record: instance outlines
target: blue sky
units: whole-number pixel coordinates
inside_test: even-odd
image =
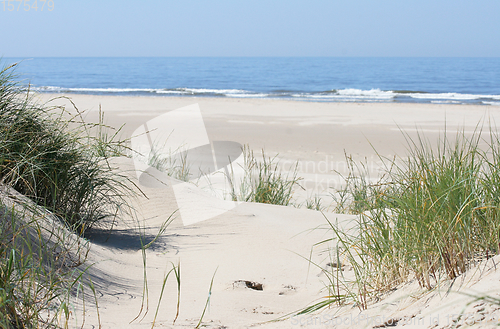
[[[226,0],[199,1],[189,0],[100,0],[50,0],[54,10],[48,11],[48,1],[42,12],[43,1],[37,0],[38,10],[24,10],[24,5],[34,4],[35,0],[23,3],[17,12],[20,1],[10,1],[15,10],[9,12],[9,1],[0,1],[0,57],[70,56],[487,56],[500,57],[500,0],[418,0],[371,0],[302,0],[254,0],[250,1]]]

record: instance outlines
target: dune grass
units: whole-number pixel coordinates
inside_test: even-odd
[[[129,209],[124,197],[134,195],[127,177],[118,173],[109,163],[110,157],[123,155],[126,146],[125,141],[118,139],[117,134],[103,124],[103,116],[98,124],[84,124],[82,116],[76,107],[73,116],[63,108],[37,103],[29,88],[17,82],[13,64],[0,70],[0,189],[13,193],[2,193],[0,212],[0,328],[45,328],[65,327],[72,311],[68,302],[69,297],[77,290],[83,289],[84,284],[81,270],[73,271],[84,261],[86,248],[80,244],[85,240],[76,236],[97,225],[111,225],[117,215]]]
[[[256,157],[247,144],[242,150],[243,158],[243,164],[241,165],[242,175],[235,175],[231,166],[231,174],[228,169],[225,173],[229,183],[229,197],[234,201],[265,203],[288,206],[293,204],[293,196],[295,188],[300,188],[297,166],[290,173],[285,173],[281,170],[279,160],[275,157],[267,157],[263,149],[262,152],[262,157]],[[149,165],[166,174],[182,181],[189,181],[191,175],[190,166],[188,162],[188,151],[179,152],[180,148],[172,152],[166,152],[160,147],[153,147],[147,159]],[[313,198],[307,203],[307,207],[314,209],[324,208],[319,198]]]
[[[243,169],[244,172],[239,181],[235,181],[234,174],[229,177],[231,188],[231,198],[235,201],[256,202],[287,206],[292,204],[292,199],[295,188],[300,187],[299,181],[302,179],[298,176],[297,165],[293,171],[285,174],[280,168],[280,164],[276,157],[266,157],[265,153],[262,149],[262,161],[257,158],[248,146],[244,146],[242,153],[244,158]]]
[[[2,188],[0,210],[0,328],[54,328],[67,326],[70,314],[73,310],[69,299],[77,286],[81,289],[83,281],[78,271],[73,270],[84,262],[88,249],[88,245],[66,229],[58,219],[42,208],[35,205],[32,201],[12,192],[9,188]]]
[[[461,131],[454,136],[444,135],[434,147],[421,133],[414,140],[404,133],[408,147],[407,158],[382,159],[388,169],[379,181],[371,184],[367,178],[368,173],[363,164],[356,164],[348,157],[351,172],[347,178],[345,187],[337,194],[337,210],[358,215],[353,230],[345,230],[335,223],[329,221],[334,237],[328,241],[336,245],[331,256],[333,261],[351,264],[353,272],[351,277],[340,267],[325,272],[330,280],[329,297],[306,312],[333,304],[340,305],[351,302],[364,310],[371,299],[409,280],[417,280],[421,287],[432,290],[442,280],[456,278],[478,261],[498,253],[500,246],[500,138],[495,129],[491,128],[484,135],[479,127],[470,137]]]
[[[130,192],[125,176],[121,176],[110,166],[108,161],[111,156],[121,155],[120,148],[124,144],[116,141],[116,135],[107,134],[102,124],[93,125],[84,123],[79,112],[71,117],[64,109],[37,104],[29,90],[16,82],[12,68],[5,68],[0,73],[0,175],[1,183],[12,187],[20,193],[29,197],[39,205],[44,206],[57,216],[73,230],[83,231],[125,209],[126,204],[123,197]]]
[[[319,195],[315,195],[306,199],[303,205],[298,205],[301,206],[305,206],[307,209],[319,211],[326,211],[328,207],[324,205],[323,206],[323,201],[321,197]]]
[[[190,166],[187,159],[188,155],[188,151],[181,151],[181,148],[173,151],[169,150],[167,152],[161,147],[156,146],[151,148],[151,150],[147,158],[147,164],[162,172],[164,172],[169,176],[182,181],[187,182],[189,181],[191,174],[190,170]]]

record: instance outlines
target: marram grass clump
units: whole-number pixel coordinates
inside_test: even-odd
[[[79,265],[85,256],[86,246],[80,245],[80,240],[70,233],[61,225],[50,220],[51,215],[15,194],[10,194],[8,189],[2,188],[0,192],[0,266],[0,328],[54,328],[67,326],[70,312],[70,300],[72,289],[75,285],[83,289],[82,281],[73,268]]]
[[[383,159],[388,170],[378,182],[371,184],[365,178],[368,172],[363,172],[364,165],[356,165],[350,158],[351,173],[344,189],[336,194],[342,196],[338,208],[357,215],[357,221],[353,230],[347,231],[330,222],[335,237],[330,240],[336,247],[332,254],[333,261],[348,263],[353,267],[353,278],[347,278],[340,268],[327,273],[331,281],[329,298],[321,305],[340,304],[352,301],[361,309],[365,309],[370,299],[414,278],[424,288],[431,289],[445,279],[453,279],[462,274],[479,260],[498,254],[500,247],[500,138],[495,129],[491,128],[485,134],[478,128],[471,136],[459,131],[453,139],[445,134],[434,148],[420,133],[415,140],[405,134],[408,145],[408,154],[406,158]]]
[[[295,188],[300,187],[299,181],[301,180],[297,173],[297,166],[291,171],[286,173],[281,170],[279,162],[276,157],[267,157],[262,150],[262,160],[259,160],[249,148],[248,146],[243,146],[242,153],[244,158],[243,169],[244,173],[239,182],[235,180],[232,174],[228,176],[231,187],[231,197],[233,201],[239,201],[264,203],[287,206],[292,204],[292,200]]]
[[[68,320],[73,312],[69,301],[75,292],[80,292],[87,285],[78,266],[84,262],[88,248],[84,245],[86,240],[78,237],[91,227],[113,222],[117,215],[129,210],[124,198],[133,195],[130,183],[125,176],[118,173],[109,164],[110,157],[123,155],[125,141],[117,140],[117,132],[112,133],[103,123],[103,116],[98,124],[86,124],[76,106],[74,115],[64,109],[37,103],[29,89],[16,81],[12,66],[0,70],[0,328],[47,328],[68,327]]]
[[[116,141],[103,131],[103,123],[93,125],[84,123],[79,112],[71,117],[65,109],[38,104],[29,90],[14,80],[11,66],[0,71],[0,182],[13,188],[55,214],[73,230],[81,232],[125,209],[124,196],[130,192],[125,177],[115,172],[108,162],[109,156],[121,155],[119,147],[124,144]]]

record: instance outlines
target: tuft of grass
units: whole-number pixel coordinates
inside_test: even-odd
[[[327,208],[327,206],[323,205],[323,202],[320,196],[319,195],[315,195],[314,197],[307,198],[304,203],[304,205],[307,209],[319,211],[325,211]]]
[[[127,143],[117,137],[120,130],[112,133],[110,128],[104,125],[104,116],[100,112],[100,121],[96,124],[86,124],[79,110],[74,105],[75,115],[63,108],[37,103],[29,88],[15,81],[14,65],[0,69],[0,328],[46,328],[67,327],[73,308],[69,299],[85,287],[83,272],[78,267],[83,264],[89,249],[85,239],[79,236],[95,225],[104,225],[129,208],[125,198],[134,194],[127,176],[118,173],[108,162],[112,157],[124,155]],[[90,290],[95,294],[94,286],[90,280]]]
[[[79,279],[72,270],[84,261],[88,247],[81,244],[80,240],[71,234],[48,213],[17,194],[13,194],[2,187],[0,211],[0,328],[53,328],[63,326],[67,326],[70,315],[68,311],[71,288]]]
[[[294,190],[296,187],[300,187],[299,182],[302,179],[298,177],[297,165],[293,171],[285,174],[280,168],[279,163],[276,157],[267,157],[262,149],[262,161],[258,160],[247,145],[243,149],[244,162],[243,167],[244,172],[243,176],[239,182],[235,182],[234,177],[229,177],[231,188],[231,196],[234,201],[239,201],[265,203],[287,206],[291,204]]]
[[[122,139],[118,137],[123,127],[123,125],[119,128],[115,130],[114,128],[107,125],[105,123],[104,113],[99,104],[99,122],[90,128],[94,128],[95,132],[91,132],[87,131],[87,135],[90,139],[89,145],[90,144],[94,146],[89,150],[94,152],[96,157],[104,158],[108,158],[124,156],[131,151],[128,145],[130,139]],[[90,124],[84,124],[84,127],[88,126]],[[77,106],[73,104],[74,108]]]
[[[0,71],[0,182],[9,186],[51,211],[72,229],[81,233],[96,224],[114,216],[119,212],[125,210],[127,205],[124,199],[131,191],[126,177],[116,172],[109,164],[110,157],[121,155],[120,147],[124,146],[124,142],[116,140],[116,135],[109,135],[104,124],[87,124],[83,122],[81,114],[75,106],[78,115],[69,117],[69,113],[64,109],[36,103],[28,87],[24,87],[15,81],[15,76],[11,66]]]
[[[170,151],[166,153],[162,149],[161,147],[152,147],[147,160],[147,164],[162,172],[164,172],[168,175],[174,178],[185,182],[189,181],[191,173],[189,164],[187,160],[188,153],[187,151],[181,152],[177,150],[173,152],[174,154]]]
[[[337,172],[345,182],[344,186],[340,189],[330,194],[333,200],[333,212],[337,213],[354,214],[359,214],[371,209],[379,208],[383,206],[382,198],[388,182],[384,176],[374,183],[371,182],[369,168],[366,158],[364,162],[356,163],[352,158],[352,156],[345,154],[346,163],[348,174],[345,178],[341,173]]]
[[[354,271],[349,279],[341,270],[326,273],[330,280],[330,293],[327,299],[315,305],[319,308],[334,304],[352,303],[365,310],[370,300],[408,280],[417,280],[421,287],[432,290],[441,280],[457,278],[480,259],[487,258],[499,252],[500,243],[500,136],[492,127],[489,131],[490,139],[484,139],[482,129],[477,128],[471,137],[459,131],[454,138],[444,135],[435,147],[419,133],[416,140],[404,133],[408,146],[408,156],[404,158],[384,159],[387,171],[378,182],[372,183],[367,179],[363,164],[357,165],[348,157],[350,169],[345,188],[337,193],[337,211],[358,214],[353,229],[347,230],[334,223],[329,222],[334,237],[328,240],[336,245],[332,257],[350,265]]]

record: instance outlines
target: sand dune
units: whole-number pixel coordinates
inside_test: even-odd
[[[165,232],[146,252],[150,311],[141,323],[137,321],[131,325],[148,327],[151,323],[165,273],[173,264],[181,266],[181,304],[178,325],[193,326],[199,320],[205,305],[212,276],[214,280],[209,309],[204,321],[216,328],[220,326],[239,327],[272,320],[298,310],[325,294],[321,292],[325,288],[320,269],[310,265],[307,260],[312,252],[312,261],[325,266],[329,262],[328,252],[325,247],[313,248],[315,243],[330,237],[324,217],[319,212],[271,205],[243,203],[217,217],[185,227],[178,216],[170,225]],[[157,233],[162,224],[175,209],[164,200],[173,199],[172,191],[165,189],[152,191],[145,188],[144,192],[152,197],[148,200],[142,199],[137,206],[139,219],[146,219],[141,223],[142,229],[132,226],[119,225],[110,235],[104,232],[90,237],[94,244],[88,262],[97,264],[90,270],[94,282],[99,282],[103,296],[99,299],[102,322],[112,327],[126,326],[140,311],[143,282],[142,254],[137,236],[141,234],[150,239]],[[176,296],[175,279],[170,277],[157,323],[164,325],[170,324],[175,316]],[[255,290],[248,287],[246,281],[262,285],[262,290]],[[334,215],[338,219],[347,220],[352,217],[348,215]]]
[[[164,187],[137,181],[147,198],[141,197],[130,201],[137,211],[134,217],[124,218],[112,232],[95,230],[90,237],[91,248],[86,264],[93,264],[87,272],[97,287],[100,320],[103,328],[151,327],[165,275],[175,264],[181,266],[181,287],[180,310],[176,324],[171,325],[176,315],[177,292],[175,277],[170,274],[156,320],[157,327],[194,327],[198,323],[206,303],[212,278],[213,282],[209,304],[202,323],[207,328],[243,328],[252,327],[277,328],[307,327],[316,328],[330,327],[334,324],[353,328],[389,325],[389,320],[405,327],[445,327],[452,325],[452,315],[463,311],[476,317],[475,326],[486,327],[498,323],[500,307],[478,301],[468,305],[471,299],[454,291],[472,291],[476,294],[489,293],[498,298],[497,284],[500,276],[495,269],[500,258],[496,257],[452,282],[448,282],[431,292],[422,291],[414,282],[402,287],[360,313],[357,308],[329,309],[317,314],[292,318],[277,322],[269,322],[295,312],[325,296],[327,280],[320,270],[331,261],[327,245],[315,246],[318,242],[332,237],[325,216],[332,221],[338,220],[348,225],[355,217],[296,208],[250,203],[241,203],[230,207],[193,184],[187,193],[192,197],[194,211],[204,212],[195,201],[212,204],[222,211],[220,215],[185,226],[180,212],[176,212],[170,225],[143,254],[141,250],[141,237],[147,243],[153,240],[165,222],[178,208],[173,186],[181,183],[171,180]],[[300,174],[316,182],[303,195],[328,192],[329,184],[340,179],[335,171],[344,159],[344,150],[358,159],[377,159],[375,150],[385,156],[405,153],[405,147],[400,128],[415,134],[414,128],[423,129],[431,140],[446,126],[453,132],[459,125],[472,132],[480,120],[499,120],[500,108],[492,106],[450,106],[442,105],[313,103],[284,101],[194,98],[124,97],[69,95],[81,110],[88,109],[85,119],[96,121],[100,103],[110,126],[119,127],[124,123],[123,134],[129,137],[139,125],[167,111],[198,103],[201,110],[208,135],[211,141],[231,141],[249,145],[254,150],[264,149],[271,154],[278,154],[284,160],[312,161],[309,168],[304,165]],[[85,317],[85,326],[98,325],[95,309],[88,300]],[[132,159],[117,159],[117,165],[136,179]],[[146,262],[148,312],[141,308],[144,286],[144,254]],[[82,324],[82,315],[75,311],[76,323]],[[318,183],[327,181],[322,191],[317,191]],[[57,99],[54,104],[68,104],[65,99]],[[55,95],[40,95],[45,101]],[[439,319],[438,325],[434,326],[434,319]]]

